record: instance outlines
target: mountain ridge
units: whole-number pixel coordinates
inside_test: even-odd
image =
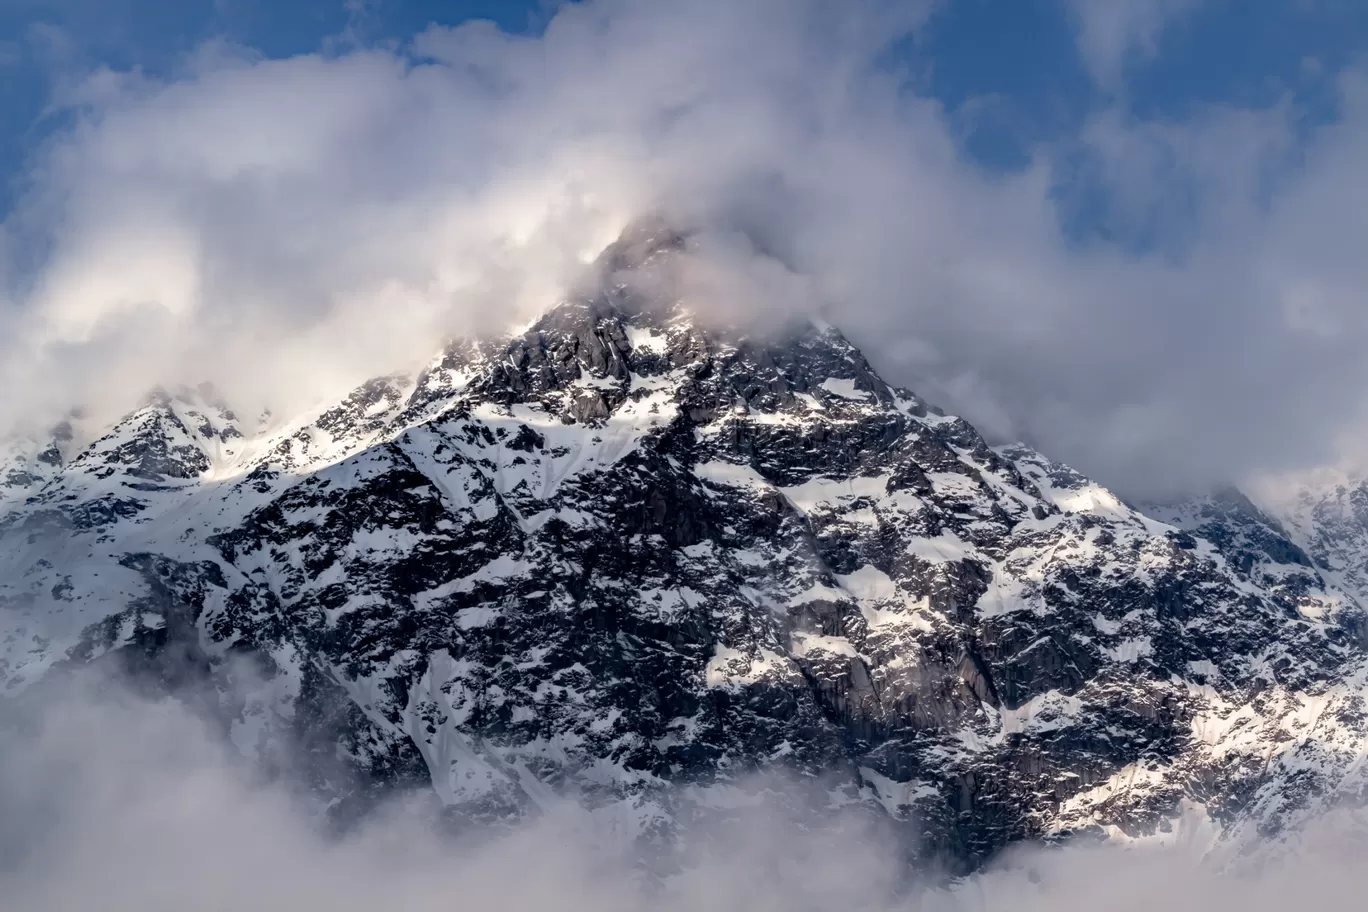
[[[35,472],[16,459],[0,525],[1,693],[13,695],[55,671],[114,659],[169,685],[193,677],[215,693],[233,744],[247,757],[268,758],[278,743],[313,745],[312,786],[348,808],[399,784],[426,783],[451,816],[489,822],[519,819],[564,793],[620,822],[633,839],[653,843],[684,839],[699,807],[729,802],[745,771],[776,770],[822,783],[828,805],[860,807],[892,824],[916,854],[966,872],[1017,840],[1081,834],[1143,839],[1188,819],[1225,844],[1292,829],[1316,808],[1358,793],[1368,741],[1363,608],[1328,582],[1310,550],[1241,495],[1225,494],[1144,514],[1081,474],[1022,445],[990,447],[970,425],[883,381],[855,347],[829,325],[800,322],[765,337],[703,325],[651,275],[688,243],[673,231],[630,234],[602,256],[598,287],[564,301],[503,342],[453,342],[416,374],[373,379],[334,404],[261,432],[203,392],[158,395],[78,453]],[[231,679],[241,661],[255,669],[246,687]]]

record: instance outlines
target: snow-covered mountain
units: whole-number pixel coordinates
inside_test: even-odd
[[[394,784],[427,784],[456,818],[517,819],[568,794],[640,841],[669,841],[699,808],[726,806],[756,771],[781,771],[817,785],[827,806],[867,808],[923,852],[967,869],[1013,841],[1088,832],[1130,839],[1183,831],[1217,845],[1279,833],[1363,788],[1368,747],[1368,654],[1357,569],[1368,565],[1368,530],[1345,495],[1357,539],[1320,517],[1277,521],[1234,491],[1141,513],[1092,480],[1024,446],[990,447],[971,426],[886,383],[837,329],[807,320],[762,337],[704,324],[670,298],[638,291],[634,273],[661,268],[687,242],[669,231],[640,229],[604,253],[602,288],[558,305],[512,338],[454,343],[414,375],[376,378],[329,407],[289,420],[244,421],[205,390],[160,393],[82,449],[65,429],[53,440],[14,440],[0,461],[0,693],[18,699],[51,676],[91,663],[117,663],[144,678],[211,689],[239,750],[270,764],[304,751],[314,786],[345,809]]]

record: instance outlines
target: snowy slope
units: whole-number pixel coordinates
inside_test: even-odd
[[[1261,505],[1277,520],[1332,586],[1351,595],[1361,603],[1368,602],[1368,537],[1368,481],[1362,474],[1330,468],[1266,480],[1256,487],[1255,494]]]

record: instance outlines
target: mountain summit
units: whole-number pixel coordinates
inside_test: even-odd
[[[41,441],[13,447],[0,474],[0,693],[17,700],[47,677],[110,662],[171,689],[189,681],[212,691],[237,749],[268,764],[292,745],[308,745],[313,786],[345,810],[390,786],[422,784],[458,819],[514,820],[569,795],[648,843],[684,833],[696,809],[735,802],[752,772],[773,771],[817,784],[826,806],[862,807],[898,830],[917,851],[966,871],[1015,840],[1093,833],[1118,838],[1166,838],[1180,830],[1215,844],[1293,829],[1313,811],[1364,784],[1365,615],[1270,518],[1235,494],[1146,516],[1082,475],[1023,446],[990,448],[971,426],[886,383],[836,328],[808,321],[764,337],[712,328],[636,274],[688,244],[675,232],[639,230],[604,253],[601,286],[559,304],[512,338],[453,343],[416,374],[374,379],[332,406],[262,431],[196,392],[156,397],[75,454]]]

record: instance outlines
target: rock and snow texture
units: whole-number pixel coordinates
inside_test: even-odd
[[[604,255],[615,270],[600,293],[560,304],[510,340],[452,345],[414,376],[377,378],[327,409],[283,423],[249,427],[205,392],[161,394],[77,453],[35,442],[15,444],[0,463],[0,693],[16,698],[54,670],[114,660],[173,685],[186,680],[217,687],[235,745],[267,761],[280,744],[309,744],[317,785],[344,802],[396,783],[427,783],[453,814],[512,819],[570,794],[642,840],[667,839],[688,822],[690,803],[718,805],[751,771],[773,769],[823,783],[830,805],[860,805],[893,821],[920,850],[967,868],[1014,840],[1089,831],[1137,837],[1186,818],[1229,840],[1275,831],[1358,789],[1368,745],[1363,611],[1321,558],[1235,493],[1145,516],[1087,478],[1024,447],[990,448],[969,425],[886,383],[835,329],[807,322],[765,339],[706,329],[672,301],[638,296],[622,275],[672,253],[678,237],[635,238]]]

